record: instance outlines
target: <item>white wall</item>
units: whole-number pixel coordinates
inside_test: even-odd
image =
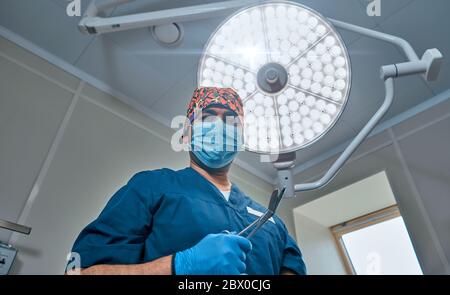
[[[173,131],[136,111],[118,100],[96,89],[0,37],[0,218],[17,221],[33,228],[30,235],[13,234],[0,228],[0,239],[10,243],[20,250],[12,271],[16,274],[62,274],[65,266],[65,258],[80,230],[97,216],[111,195],[137,171],[166,167],[177,169],[187,166],[187,153],[176,153],[171,150],[169,141]],[[264,203],[272,188],[269,184],[238,167],[232,167],[231,177],[247,194]]]
[[[333,237],[328,227],[322,225],[314,221],[295,211],[294,212],[294,217],[296,228],[296,233],[307,268],[308,274],[311,275],[345,275],[346,273],[345,267],[341,259]]]

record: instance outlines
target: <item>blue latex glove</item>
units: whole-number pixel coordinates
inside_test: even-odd
[[[176,275],[236,275],[244,273],[246,268],[245,262],[247,253],[251,250],[252,246],[250,241],[243,237],[232,234],[210,234],[205,237],[197,244],[191,248],[178,252],[174,256],[174,266]]]

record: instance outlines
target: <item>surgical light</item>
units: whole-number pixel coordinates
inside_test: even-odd
[[[276,154],[295,151],[310,145],[329,131],[336,122],[343,111],[349,95],[351,80],[350,64],[346,48],[336,30],[326,19],[316,12],[299,4],[284,2],[256,5],[242,10],[229,18],[213,33],[206,45],[199,67],[198,76],[199,86],[233,87],[243,99],[245,112],[244,145],[250,151],[265,154],[269,153]]]
[[[439,76],[443,60],[441,52],[435,48],[427,49],[420,58],[409,43],[400,37],[324,17],[311,9],[293,2],[277,1],[268,2],[259,0],[232,0],[122,16],[102,17],[98,14],[112,7],[134,0],[91,0],[78,26],[83,33],[98,34],[185,22],[234,12],[211,36],[205,47],[198,70],[198,86],[233,87],[244,100],[245,122],[244,131],[246,148],[250,151],[277,157],[269,157],[278,172],[278,187],[287,189],[284,194],[288,197],[295,196],[295,192],[303,192],[323,187],[331,180],[388,111],[394,99],[394,79],[405,76],[420,75],[427,81],[435,81]],[[313,144],[329,131],[340,117],[348,100],[351,83],[350,61],[346,49],[335,27],[397,46],[406,58],[405,62],[385,65],[380,68],[380,77],[384,84],[385,98],[377,110],[320,179],[308,183],[294,184],[292,168],[295,164],[295,152]],[[236,13],[235,9],[242,7],[246,7]],[[361,96],[360,100],[363,104],[365,98]]]

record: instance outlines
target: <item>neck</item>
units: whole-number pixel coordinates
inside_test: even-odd
[[[190,163],[190,167],[195,170],[209,181],[211,182],[220,190],[226,191],[231,189],[231,184],[228,178],[228,169],[224,170],[220,170],[214,173],[209,172],[203,169],[199,166],[193,161],[191,159]]]

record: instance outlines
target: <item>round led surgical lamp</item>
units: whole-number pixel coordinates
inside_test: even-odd
[[[351,78],[350,65],[347,51],[339,35],[328,21],[318,13],[299,4],[287,2],[273,2],[247,8],[233,15],[214,32],[206,45],[198,73],[198,82],[200,86],[230,87],[235,89],[243,100],[245,113],[244,142],[247,150],[262,154],[283,154],[299,150],[313,143],[330,130],[342,113],[349,95]]]
[[[394,95],[394,79],[403,76],[421,74],[428,81],[436,80],[440,71],[443,57],[438,49],[428,49],[420,59],[409,43],[401,38],[339,21],[325,18],[313,10],[297,3],[278,1],[257,4],[240,10],[220,25],[207,42],[198,70],[198,86],[233,87],[244,101],[244,146],[249,151],[265,155],[277,155],[272,164],[278,171],[278,186],[286,189],[286,197],[294,197],[295,193],[316,189],[328,184],[339,170],[387,112],[392,103]],[[385,98],[383,103],[322,177],[318,181],[294,185],[292,169],[295,164],[295,152],[315,143],[332,128],[342,114],[348,99],[351,85],[351,68],[347,50],[340,36],[333,26],[396,45],[402,49],[409,61],[380,67],[380,75],[385,87]]]
[[[332,25],[320,14],[299,4],[287,2],[273,2],[250,7],[240,11],[229,18],[213,33],[206,45],[198,73],[198,86],[231,87],[237,91],[244,103],[244,145],[247,150],[261,154],[290,154],[311,145],[330,130],[343,112],[349,95],[351,80],[350,63],[346,48],[341,38]]]

